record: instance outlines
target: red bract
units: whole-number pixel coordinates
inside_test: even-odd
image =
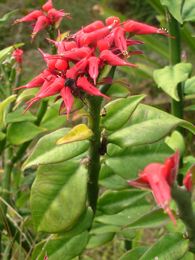
[[[143,171],[139,174],[139,178],[136,179],[128,182],[129,185],[139,188],[142,188],[151,189],[155,199],[158,205],[165,210],[165,211],[169,216],[175,225],[176,221],[175,218],[173,214],[170,209],[169,205],[171,200],[171,187],[173,183],[175,180],[178,169],[179,161],[179,154],[177,151],[176,153],[167,159],[164,164],[158,163],[152,163],[145,167]]]
[[[127,58],[129,58],[133,55],[143,53],[139,50],[128,50],[129,46],[131,46],[144,43],[137,40],[132,39],[132,34],[149,33],[158,33],[167,34],[157,29],[157,28],[139,23],[131,20],[121,23],[118,17],[113,16],[106,19],[105,23],[99,20],[81,28],[79,31],[63,40],[62,39],[61,35],[58,35],[59,41],[48,39],[48,41],[55,45],[57,51],[56,55],[45,53],[41,50],[40,51],[48,67],[44,75],[42,73],[33,80],[21,88],[25,88],[40,87],[40,90],[36,96],[28,104],[28,108],[34,103],[42,98],[54,95],[63,99],[63,102],[60,108],[66,108],[67,115],[69,115],[73,104],[74,96],[82,99],[89,95],[99,96],[105,98],[109,98],[96,87],[103,81],[97,82],[97,80],[101,72],[107,64],[113,66],[123,66],[136,67],[136,65],[128,62]],[[56,10],[53,6],[52,1],[49,1],[42,7],[43,11],[35,20],[34,35],[45,27],[56,22],[66,14],[60,10]],[[61,83],[57,85],[57,83],[61,78]]]
[[[15,49],[12,54],[12,56],[18,64],[21,64],[23,59],[23,50],[18,48],[19,49]]]

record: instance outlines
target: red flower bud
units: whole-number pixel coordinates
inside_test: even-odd
[[[105,38],[103,39],[101,39],[97,41],[97,47],[100,51],[100,52],[104,50],[108,50],[110,48],[110,44],[108,40]]]
[[[88,59],[89,63],[89,73],[90,77],[93,79],[95,86],[96,84],[96,80],[99,74],[99,69],[100,59],[94,56],[92,57],[91,57]]]
[[[102,21],[98,20],[99,21],[96,21],[82,28],[83,32],[88,33],[92,32],[98,29],[100,29],[104,27],[104,23]]]
[[[64,58],[74,60],[80,60],[86,57],[91,53],[91,49],[87,47],[83,47],[79,48],[75,48],[69,51],[66,51],[63,55]]]
[[[83,59],[78,62],[72,67],[68,70],[67,70],[66,74],[66,78],[76,79],[76,77],[77,77],[79,73],[84,73],[85,70],[88,64],[88,59],[86,58],[84,59]]]
[[[114,34],[114,38],[115,46],[125,55],[127,55],[128,54],[127,49],[127,44],[125,36],[125,32],[123,28],[119,27],[118,26],[115,30]]]
[[[17,63],[21,64],[23,59],[23,50],[18,48],[19,49],[15,49],[12,54],[13,57]]]
[[[131,63],[129,63],[120,58],[116,55],[114,54],[109,50],[106,50],[102,51],[100,55],[100,59],[107,62],[109,64],[113,66],[125,66],[136,67],[136,65]]]
[[[191,192],[192,190],[192,177],[191,168],[186,174],[185,178],[183,180],[183,185],[186,187],[187,191]]]
[[[53,6],[52,0],[48,0],[42,7],[42,9],[46,12],[47,12],[54,7]]]
[[[110,25],[115,25],[115,26],[120,24],[120,18],[115,16],[110,16],[112,17],[108,17],[105,21],[107,26]]]
[[[132,20],[127,20],[129,21],[124,22],[123,26],[125,31],[128,32],[135,34],[162,34],[168,36],[168,34],[165,30],[154,27],[149,25]]]
[[[65,71],[68,67],[68,62],[66,60],[58,59],[55,64],[55,68],[60,71]]]
[[[25,16],[21,18],[16,20],[14,23],[17,24],[15,23],[26,22],[31,22],[37,20],[38,18],[39,17],[43,15],[43,12],[39,10],[36,10],[31,12]]]
[[[71,89],[69,87],[66,87],[62,88],[60,93],[63,99],[66,109],[67,115],[67,119],[68,119],[70,112],[74,102],[74,98],[71,92]]]
[[[67,41],[63,42],[64,44],[65,50],[67,51],[71,50],[75,48],[77,48],[77,46],[76,42],[72,41]]]
[[[90,95],[101,96],[107,99],[109,99],[109,97],[100,92],[99,89],[98,89],[93,85],[89,82],[87,78],[83,76],[84,77],[79,77],[77,81],[77,86],[82,89],[87,93]]]
[[[64,11],[58,10],[57,10],[54,8],[53,8],[48,11],[48,15],[47,16],[50,22],[50,23],[54,23],[59,22],[59,20],[63,18],[65,15]]]
[[[41,16],[39,16],[37,20],[33,29],[32,36],[33,39],[39,31],[40,31],[49,25],[49,21],[47,17],[43,15]]]

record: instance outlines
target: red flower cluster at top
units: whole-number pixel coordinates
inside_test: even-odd
[[[16,23],[27,22],[31,22],[33,23],[33,27],[32,38],[34,38],[38,32],[44,29],[50,25],[55,25],[56,23],[60,23],[60,22],[64,16],[69,17],[70,17],[70,15],[62,10],[57,10],[53,7],[52,0],[48,0],[42,7],[42,10],[35,10],[31,12],[25,16],[20,19],[18,19],[14,22]]]
[[[55,95],[59,95],[63,100],[61,108],[66,108],[67,117],[71,110],[74,100],[74,96],[78,96],[80,97],[85,94],[99,96],[107,98],[96,86],[99,74],[107,63],[112,66],[123,66],[136,67],[136,65],[128,62],[127,58],[133,55],[143,53],[139,51],[129,51],[128,47],[135,45],[144,43],[130,38],[134,35],[139,34],[160,34],[167,35],[167,31],[158,28],[131,20],[126,21],[121,23],[119,17],[110,17],[105,20],[105,23],[99,20],[92,23],[84,27],[74,34],[69,36],[65,40],[55,41],[49,38],[48,40],[56,46],[57,54],[51,55],[40,50],[41,53],[47,65],[47,68],[26,85],[19,88],[31,88],[40,87],[40,89],[36,96],[28,102],[27,109],[31,107],[35,102],[43,98]],[[51,10],[53,10],[51,2],[50,0],[41,8],[49,13],[46,18],[50,17],[49,14]],[[28,21],[27,16],[18,21]],[[38,31],[34,27],[34,33]],[[34,11],[38,13],[43,11]]]
[[[179,152],[177,152],[165,160],[164,164],[158,163],[152,163],[146,166],[137,179],[128,181],[129,185],[139,188],[151,189],[153,193],[155,199],[158,205],[165,210],[165,211],[170,217],[174,224],[176,223],[175,218],[169,207],[171,199],[171,189],[176,179],[178,173],[179,165]],[[192,174],[190,169],[187,173],[183,181],[183,184],[188,192],[192,192]]]

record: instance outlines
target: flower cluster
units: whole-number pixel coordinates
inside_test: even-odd
[[[22,64],[23,58],[23,50],[18,48],[14,50],[12,54],[12,56],[18,64]]]
[[[43,98],[55,95],[63,99],[61,109],[66,108],[67,117],[71,110],[75,96],[81,98],[85,94],[99,96],[106,98],[109,98],[97,89],[97,83],[98,77],[105,65],[118,66],[123,66],[136,67],[136,65],[128,62],[127,59],[133,55],[142,53],[140,50],[130,51],[128,47],[135,45],[144,43],[140,41],[132,39],[132,36],[142,34],[159,34],[168,35],[165,30],[131,20],[124,21],[122,23],[118,17],[110,17],[105,20],[105,23],[99,20],[92,23],[82,28],[74,34],[69,36],[64,40],[56,41],[52,39],[48,39],[49,42],[55,45],[57,53],[54,56],[39,50],[41,53],[47,65],[47,69],[46,69],[26,85],[19,88],[29,88],[40,87],[39,91],[34,98],[29,101],[27,108],[28,109],[37,101]],[[51,1],[49,1],[41,8],[49,14],[43,17],[48,19],[50,12],[54,13]],[[27,21],[31,20],[34,12],[19,20],[20,21]],[[35,24],[33,34],[37,33],[37,26]],[[39,19],[44,16],[43,15],[39,15]],[[41,11],[34,11],[37,13],[43,12]],[[40,24],[38,20],[36,24]]]
[[[27,22],[31,22],[33,25],[32,39],[33,38],[34,38],[38,32],[42,30],[51,25],[59,24],[64,16],[69,17],[70,17],[70,15],[62,10],[58,10],[53,7],[52,0],[48,0],[42,7],[42,10],[35,10],[31,12],[25,16],[21,18],[16,20],[15,23]]]
[[[164,164],[158,163],[152,163],[146,166],[137,179],[128,181],[128,185],[138,188],[151,189],[154,197],[159,207],[163,208],[175,225],[176,222],[173,214],[170,209],[169,205],[171,200],[171,189],[176,179],[178,173],[179,163],[179,152],[177,152],[165,160]],[[191,168],[187,173],[183,181],[183,185],[184,185],[187,191],[191,192],[192,188],[192,179]]]

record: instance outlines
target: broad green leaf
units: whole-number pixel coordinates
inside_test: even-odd
[[[188,122],[175,117],[165,112],[153,107],[141,104],[139,105],[133,114],[130,120],[130,126],[128,126],[111,134],[108,138],[108,141],[122,147],[131,147],[137,145],[150,144],[155,142],[163,138],[167,135],[178,126],[184,127],[193,133],[195,133],[195,128],[192,124]]]
[[[11,102],[12,103],[16,98],[16,95],[11,95],[13,96],[10,96],[4,100],[0,103],[0,127],[1,129],[4,125],[4,124],[6,113],[7,108]]]
[[[90,138],[93,134],[93,132],[86,126],[88,125],[83,124],[79,124],[74,127],[67,133],[57,141],[57,145],[69,143],[77,141],[85,140]]]
[[[181,258],[179,259],[181,260],[194,260],[194,254],[190,252],[188,252]]]
[[[110,215],[101,215],[96,217],[96,221],[102,223],[106,224],[119,226],[123,226],[123,227],[133,222],[138,219],[143,215],[150,211],[151,207],[147,201],[143,198],[142,198],[128,208],[127,208],[116,214]]]
[[[28,159],[24,162],[23,169],[29,168],[30,167],[34,165],[45,164],[49,164],[61,162],[75,157],[81,154],[87,150],[90,143],[86,140],[84,141],[80,141],[67,144],[60,145],[56,145],[57,140],[62,137],[66,133],[70,130],[69,129],[65,129],[63,128],[56,131],[47,135],[46,135],[39,140],[31,154]]]
[[[90,233],[93,234],[98,234],[111,233],[115,233],[119,231],[120,231],[120,227],[119,226],[111,225],[104,225],[101,223],[102,224],[97,224],[96,222],[95,227],[92,228],[94,229],[91,229]]]
[[[138,228],[155,228],[164,225],[168,222],[170,221],[170,220],[167,214],[161,209],[156,209],[142,216],[134,222],[129,225],[127,225],[128,229],[127,227],[128,230]]]
[[[16,44],[15,44],[11,46],[5,48],[1,50],[0,51],[0,64],[7,56],[7,55],[11,54],[12,51],[16,48],[18,48],[24,45],[23,43],[18,43]]]
[[[87,170],[84,166],[80,166],[78,162],[69,161],[64,163],[40,166],[37,172],[37,176],[31,190],[31,204],[32,214],[33,220],[38,231],[44,231],[49,233],[53,233],[60,232],[71,229],[75,224],[86,208],[87,180]]]
[[[141,190],[133,189],[127,189],[129,190],[115,191],[107,191],[99,198],[97,207],[98,209],[99,210],[107,214],[109,214],[111,215],[123,210],[142,198],[148,193]]]
[[[91,236],[87,245],[87,249],[90,249],[101,246],[102,245],[104,245],[109,242],[114,238],[115,233],[109,232],[110,233],[106,233],[95,235],[91,235]]]
[[[158,87],[163,89],[164,92],[177,101],[179,101],[179,95],[178,97],[177,87],[178,83],[180,83],[186,80],[191,72],[192,68],[192,65],[189,63],[179,63],[173,66],[167,66],[161,69],[155,70],[153,74],[154,78],[155,81]]]
[[[111,149],[112,144],[108,145],[111,147],[108,150],[108,156],[106,157],[105,164],[116,174],[128,180],[136,178],[139,171],[143,170],[149,163],[159,162],[160,163],[164,162],[165,159],[173,153],[173,151],[163,142],[165,141],[159,141],[161,142],[156,142],[152,144],[135,146],[135,147],[125,149],[120,152],[113,154],[109,154],[112,153]]]
[[[188,249],[188,240],[184,239],[182,234],[178,233],[174,233],[170,234],[167,234],[164,236],[158,241],[150,248],[147,250],[139,260],[143,260],[154,259],[158,257],[158,260],[166,260],[181,259],[181,258],[185,253]]]
[[[45,131],[45,129],[37,126],[32,123],[33,122],[17,122],[19,123],[14,123],[9,126],[8,129],[7,134],[7,138],[10,143],[14,145],[19,145],[23,143],[31,140],[37,136],[39,134]]]
[[[134,248],[131,250],[125,253],[119,260],[136,260],[140,259],[140,257],[144,254],[147,249],[147,247],[137,247],[135,248]]]
[[[103,164],[101,168],[99,182],[100,185],[109,189],[119,190],[122,189],[127,188],[129,187],[127,181],[125,180],[121,177],[115,174],[113,170],[109,167],[107,165]]]
[[[179,131],[175,131],[171,134],[172,135],[167,137],[166,136],[165,141],[172,150],[177,151],[177,150],[179,151],[181,156],[183,156],[185,152],[186,148],[185,147],[185,141],[183,136]]]
[[[195,94],[195,76],[193,77],[192,77],[186,80],[184,86],[184,92],[186,95]]]
[[[145,96],[143,95],[139,95],[137,96],[132,96],[127,98],[123,98],[115,100],[107,104],[103,109],[105,112],[105,116],[102,116],[101,122],[104,128],[106,128],[108,130],[112,131],[116,130],[120,128],[126,123],[133,112],[136,108],[139,103]]]
[[[110,87],[106,93],[109,96],[117,98],[122,98],[127,97],[130,93],[129,89],[127,87],[117,83],[113,83],[111,87]]]
[[[65,126],[66,122],[66,116],[64,115],[59,115],[59,111],[61,102],[57,102],[55,103],[49,104],[49,105],[45,114],[41,122],[41,126],[45,128],[46,128],[51,131],[51,130],[55,130],[63,126]]]
[[[172,15],[179,23],[183,23],[182,16],[181,17],[182,6],[182,2],[184,1],[180,0],[160,0],[160,1],[162,5],[167,7],[169,11]]]
[[[195,21],[195,7],[194,0],[185,0],[182,12],[182,16],[184,21]]]
[[[86,231],[76,236],[69,239],[65,238],[67,237],[51,235],[45,242],[40,242],[36,247],[32,255],[32,260],[43,260],[46,256],[51,260],[61,259],[66,260],[70,260],[79,255],[80,255],[85,248],[88,242],[89,236],[88,232]]]
[[[13,123],[25,121],[35,121],[36,119],[36,117],[34,116],[28,111],[24,113],[23,107],[22,109],[17,109],[16,111],[8,113],[6,116],[5,121],[8,125],[8,123]]]

